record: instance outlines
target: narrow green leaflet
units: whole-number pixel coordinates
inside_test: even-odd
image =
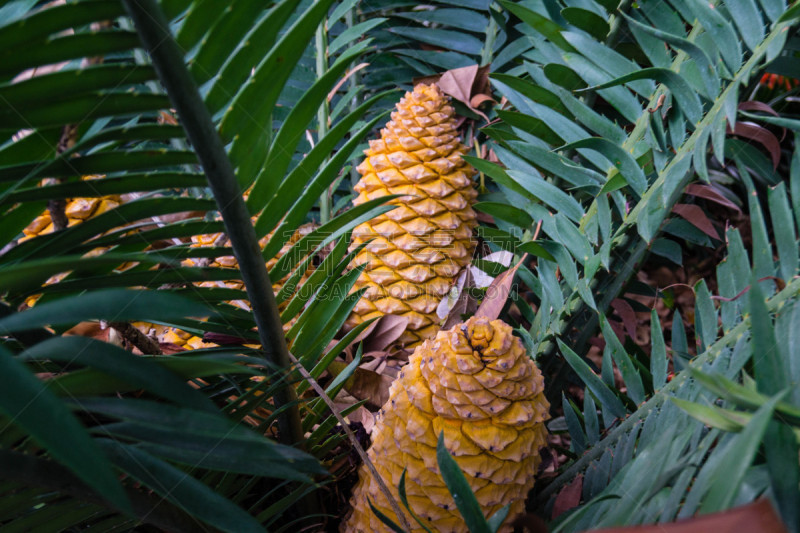
[[[732,505],[742,479],[751,464],[771,420],[775,406],[783,394],[773,397],[759,409],[741,433],[731,442],[726,450],[707,493],[700,507],[700,513],[714,512],[725,509]]]
[[[23,352],[18,358],[22,361],[44,361],[48,360],[83,365],[100,371],[180,404],[200,410],[213,413],[218,410],[207,397],[191,387],[181,378],[153,360],[135,355],[128,351],[109,343],[83,336],[67,336],[53,338],[39,343]]]
[[[662,328],[656,311],[654,308],[651,312],[651,355],[650,371],[653,379],[653,389],[657,391],[666,384],[666,380],[668,364],[666,349]]]
[[[475,204],[474,208],[489,215],[513,224],[518,227],[525,229],[530,227],[533,223],[533,218],[525,211],[502,202],[480,202]]]
[[[557,150],[562,151],[581,148],[586,148],[597,151],[609,159],[625,180],[637,194],[642,195],[647,186],[647,181],[643,171],[631,154],[625,151],[623,148],[604,138],[598,137],[592,137],[577,141],[561,147]]]
[[[600,321],[604,339],[620,372],[628,390],[628,394],[633,401],[638,405],[645,400],[645,395],[643,383],[638,371],[632,361],[605,317],[601,314]]]
[[[614,417],[623,418],[626,413],[626,409],[620,400],[614,394],[605,383],[603,383],[600,379],[578,355],[558,338],[558,345],[561,352],[567,361],[605,408],[607,408]]]
[[[782,358],[776,342],[774,329],[771,317],[766,305],[763,290],[754,276],[751,280],[749,295],[749,308],[751,316],[754,353],[753,361],[757,386],[760,393],[770,395],[782,390],[789,386],[786,364]]]
[[[617,86],[631,81],[643,79],[652,79],[667,86],[674,97],[675,101],[691,122],[698,123],[702,117],[703,111],[701,103],[697,94],[685,80],[677,73],[665,68],[649,67],[620,77],[608,82],[586,88],[585,90],[599,90]]]
[[[29,434],[56,459],[69,468],[86,483],[118,509],[129,511],[129,503],[116,474],[105,456],[64,403],[51,392],[7,350],[0,344],[0,410],[19,427]]]
[[[82,321],[97,319],[113,321],[140,320],[153,321],[168,321],[173,318],[190,316],[199,317],[213,316],[215,312],[207,305],[165,292],[140,291],[120,289],[110,289],[90,292],[38,305],[30,309],[0,319],[0,334],[6,335],[14,332],[28,330],[46,326],[72,325]]]
[[[223,531],[234,533],[244,532],[263,533],[264,529],[258,521],[244,510],[185,472],[134,446],[128,445],[109,439],[97,440],[105,452],[115,464],[129,475],[161,496],[203,521]]]
[[[623,13],[621,13],[629,25],[649,34],[658,39],[670,44],[679,49],[684,51],[691,57],[698,69],[704,84],[705,96],[712,99],[716,97],[719,92],[720,85],[720,81],[712,62],[708,55],[701,47],[686,39],[641,23]]]
[[[468,528],[471,533],[490,533],[490,529],[472,489],[458,465],[446,448],[444,437],[444,432],[440,432],[438,439],[436,457],[441,475],[456,504]]]

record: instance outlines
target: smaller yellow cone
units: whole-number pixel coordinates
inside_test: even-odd
[[[416,348],[408,363],[390,389],[390,398],[380,411],[368,456],[398,501],[397,488],[403,469],[407,469],[406,491],[411,509],[435,531],[468,532],[467,528],[439,473],[436,457],[438,433],[443,432],[446,447],[454,457],[476,495],[485,516],[489,516],[507,504],[511,505],[507,523],[524,510],[524,501],[533,485],[540,459],[539,450],[545,443],[549,404],[544,395],[543,376],[528,356],[520,340],[512,335],[512,327],[499,320],[474,317],[446,331],[442,331]],[[367,498],[383,513],[399,523],[388,502],[363,464],[351,500],[352,510],[341,531],[366,533],[390,531],[370,509]],[[507,525],[500,531],[511,531]]]

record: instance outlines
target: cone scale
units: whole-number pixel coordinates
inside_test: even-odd
[[[436,309],[443,296],[447,294],[461,269],[470,262],[475,246],[471,231],[478,224],[472,206],[477,195],[472,179],[476,171],[461,158],[468,149],[457,137],[455,111],[437,85],[419,84],[400,101],[378,140],[371,140],[365,159],[357,168],[362,177],[355,188],[358,195],[354,202],[355,206],[377,198],[399,194],[403,196],[391,201],[397,208],[354,228],[352,248],[370,241],[354,260],[353,266],[367,265],[353,289],[367,288],[346,324],[349,329],[370,318],[389,314],[408,317],[408,328],[398,342],[411,347],[435,335],[439,328]]]
[[[436,532],[466,532],[467,528],[439,472],[436,456],[437,439],[440,432],[444,432],[445,445],[465,475],[485,515],[489,516],[510,503],[510,511],[503,531],[510,531],[509,521],[524,510],[524,501],[534,482],[534,477],[541,460],[539,450],[545,443],[549,404],[545,398],[542,375],[508,325],[499,320],[473,317],[417,347],[409,362],[390,389],[390,399],[379,412],[368,456],[398,502],[397,489],[402,473],[406,469],[406,492],[411,509]],[[362,465],[351,501],[352,510],[342,527],[343,532],[369,532],[390,531],[370,509],[367,499],[381,512],[399,523],[388,502],[367,469]]]

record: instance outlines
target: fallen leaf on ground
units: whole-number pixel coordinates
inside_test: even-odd
[[[552,514],[552,519],[556,519],[557,517],[565,512],[578,506],[580,502],[582,493],[583,476],[579,475],[568,485],[559,492],[554,503]]]

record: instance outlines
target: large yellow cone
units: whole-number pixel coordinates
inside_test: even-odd
[[[424,339],[433,337],[439,328],[436,308],[462,268],[470,262],[475,245],[471,232],[477,223],[472,206],[477,195],[471,179],[476,171],[461,158],[468,149],[458,139],[453,108],[438,86],[419,84],[399,102],[379,140],[372,140],[364,161],[356,168],[362,176],[355,189],[359,196],[353,202],[357,205],[376,198],[398,194],[406,195],[392,201],[397,208],[357,227],[354,231],[353,247],[373,239],[354,261],[354,265],[367,265],[355,288],[367,288],[366,292],[346,324],[350,329],[365,320],[387,314],[403,316],[409,319],[408,329],[399,342],[412,346]]]

